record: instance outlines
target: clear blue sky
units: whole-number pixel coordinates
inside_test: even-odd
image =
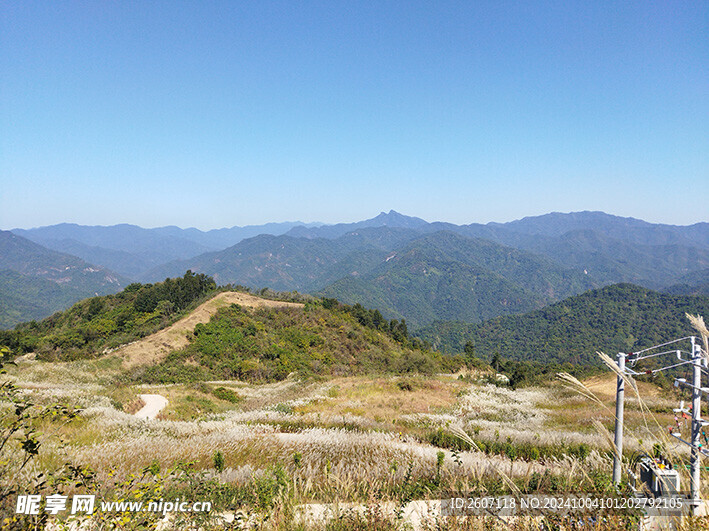
[[[460,223],[502,221],[554,211],[597,210],[659,222],[685,224],[709,220],[709,2],[500,1],[414,2],[127,1],[41,2],[9,0],[0,4],[0,228],[29,227],[69,221],[85,224],[133,223],[148,227],[172,224],[208,228],[289,220],[336,222],[362,220],[389,208],[426,219]]]

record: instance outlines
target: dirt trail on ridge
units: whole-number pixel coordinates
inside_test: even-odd
[[[293,307],[302,308],[304,304],[264,299],[242,292],[222,292],[198,307],[188,315],[168,327],[142,339],[125,345],[112,352],[112,355],[122,357],[124,369],[140,365],[153,364],[159,362],[170,352],[185,347],[189,342],[186,336],[192,332],[197,324],[208,322],[218,309],[229,305],[233,303],[252,308],[267,307]]]

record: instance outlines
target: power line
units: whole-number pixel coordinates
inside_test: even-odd
[[[691,412],[692,416],[690,441],[681,438],[681,433],[675,432],[670,427],[670,434],[679,441],[691,447],[690,475],[690,504],[694,511],[700,504],[700,456],[704,455],[709,456],[709,450],[703,448],[701,437],[704,433],[704,427],[709,425],[709,421],[700,418],[702,394],[709,394],[709,387],[702,387],[702,373],[708,374],[707,358],[695,336],[688,336],[628,354],[619,352],[617,364],[618,370],[616,398],[615,450],[613,470],[613,484],[620,485],[621,476],[624,418],[624,376],[652,375],[662,371],[682,366],[692,366],[692,382],[688,383],[686,378],[675,378],[674,385],[692,390],[692,401]],[[633,369],[639,361],[670,354],[675,355],[678,362],[655,369],[640,372]],[[691,351],[681,349],[658,352],[641,356],[642,354],[686,340],[690,341]],[[673,410],[685,416],[689,411],[684,408],[684,400],[678,409]],[[691,357],[683,359],[683,354]]]

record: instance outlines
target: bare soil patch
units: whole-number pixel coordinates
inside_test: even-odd
[[[197,324],[207,323],[218,310],[233,303],[252,308],[269,307],[303,307],[304,304],[264,299],[243,292],[222,292],[198,307],[191,313],[170,326],[145,338],[126,345],[116,350],[111,354],[123,358],[123,368],[129,368],[141,365],[154,364],[166,357],[169,352],[185,347],[189,342],[187,338],[188,334],[192,332]]]

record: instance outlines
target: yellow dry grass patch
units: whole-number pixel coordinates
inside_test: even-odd
[[[267,307],[303,307],[304,304],[264,299],[243,292],[222,292],[198,307],[191,313],[170,326],[145,338],[123,346],[112,353],[112,356],[117,356],[123,358],[122,368],[131,368],[136,366],[157,363],[166,357],[169,352],[185,347],[189,342],[187,338],[188,334],[192,332],[197,324],[207,323],[220,308],[233,304],[254,308]]]
[[[313,402],[294,408],[295,413],[322,413],[330,415],[339,415],[352,414],[380,422],[393,422],[400,416],[421,413],[437,413],[450,412],[456,406],[460,392],[466,388],[466,384],[452,378],[412,378],[404,377],[388,378],[382,377],[368,379],[352,377],[331,380],[327,400]]]
[[[583,383],[591,392],[603,402],[605,408],[583,397],[564,390],[558,393],[555,401],[541,405],[548,415],[546,425],[551,428],[573,431],[594,431],[593,421],[599,420],[612,432],[614,428],[615,416],[616,376],[612,373],[587,378]],[[625,394],[625,425],[630,438],[630,432],[647,427],[654,431],[663,432],[674,423],[673,407],[677,407],[678,401],[668,392],[651,382],[637,382],[643,406],[642,410],[634,391],[626,383]]]
[[[602,400],[611,399],[615,400],[617,377],[613,372],[599,376],[595,376],[583,381],[584,385]],[[651,383],[637,381],[638,387],[641,397],[645,398],[661,396],[661,390],[658,386]],[[627,384],[625,392],[626,397],[634,394]]]

